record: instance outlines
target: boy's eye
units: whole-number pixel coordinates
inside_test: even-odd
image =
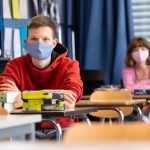
[[[45,41],[46,41],[50,40],[47,38],[42,39]]]
[[[37,39],[38,38],[33,38],[35,37],[31,38],[31,40],[36,41]]]

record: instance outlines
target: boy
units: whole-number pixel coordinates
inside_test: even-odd
[[[56,31],[56,27],[53,21],[49,17],[45,16],[34,16],[31,20],[28,25],[27,30],[27,37],[24,41],[28,50],[28,54],[14,59],[9,62],[0,78],[0,91],[17,91],[21,92],[25,90],[38,90],[47,89],[60,90],[64,93],[65,107],[74,107],[76,102],[81,98],[82,94],[82,81],[80,80],[79,67],[78,62],[67,57],[68,50],[64,46],[57,42],[55,37]],[[69,118],[56,118],[62,127],[69,126],[70,120]],[[14,107],[21,107],[23,103],[21,99],[18,99],[17,103]]]

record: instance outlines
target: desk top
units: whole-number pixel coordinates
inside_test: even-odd
[[[4,115],[6,116],[2,115],[4,116],[0,116],[0,129],[2,129],[11,127],[16,126],[27,124],[39,122],[42,120],[41,115],[29,115],[31,116],[27,115],[20,116],[16,115]]]
[[[118,99],[120,100],[83,100],[79,101],[76,105],[77,107],[81,106],[79,107],[86,107],[84,106],[89,107],[96,107],[111,106],[131,106],[140,104],[144,104],[146,103],[146,99],[130,100],[124,99],[126,100],[122,99]]]
[[[90,95],[84,95],[80,98],[83,100],[90,100]]]
[[[150,100],[150,95],[132,95],[132,98],[135,99],[143,99]],[[83,95],[81,99],[82,100],[90,100],[90,95]]]
[[[64,111],[25,111],[19,110],[21,111],[14,111],[10,113],[13,114],[17,114],[15,115],[20,114],[40,114],[44,117],[50,117],[48,116],[57,117],[65,117],[75,115],[79,115],[85,113],[93,112],[98,111],[98,108],[94,107],[81,107],[79,108],[68,108]]]
[[[135,99],[143,99],[150,100],[150,95],[132,95],[132,98]]]

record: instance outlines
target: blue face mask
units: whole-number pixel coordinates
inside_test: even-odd
[[[28,51],[31,56],[36,58],[40,60],[44,60],[49,58],[51,55],[53,49],[53,45],[52,44],[50,45],[45,44],[40,42],[33,44],[26,44]]]

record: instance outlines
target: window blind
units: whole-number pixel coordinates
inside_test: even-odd
[[[134,28],[134,32],[135,36],[141,36],[145,38],[150,41],[150,0],[132,0],[132,4],[133,16]]]

